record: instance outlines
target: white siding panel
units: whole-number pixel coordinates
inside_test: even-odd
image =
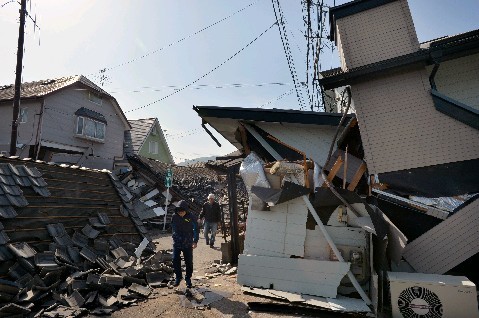
[[[346,227],[341,227],[325,226],[326,230],[336,245],[354,246],[359,248],[367,246],[367,237],[364,230],[360,228]],[[309,258],[323,260],[329,260],[330,254],[330,247],[320,229],[316,228],[315,230],[306,230],[305,251],[304,257]]]
[[[352,86],[353,99],[355,99],[356,111],[368,166],[369,173],[374,174],[402,170],[479,158],[479,131],[437,111],[434,106],[430,93],[428,77],[425,69],[421,69],[384,76]]]
[[[288,257],[293,256],[304,256],[304,245],[306,234],[306,223],[308,210],[304,204],[301,204],[301,198],[299,198],[271,207],[271,211],[266,211],[248,210],[247,229],[245,241],[245,253],[255,255],[278,256]]]
[[[238,283],[245,285],[258,287],[271,288],[278,290],[335,298],[337,294],[337,288],[341,280],[349,270],[350,264],[346,263],[323,261],[290,258],[268,257],[264,256],[240,255],[238,267]]]
[[[393,2],[349,16],[337,20],[337,29],[340,33],[342,50],[344,62],[343,70],[355,68],[417,51],[419,48],[419,44],[407,2],[404,0]]]
[[[93,149],[94,156],[98,156],[104,159],[112,160],[116,157],[123,157],[123,143],[125,126],[120,116],[116,111],[114,106],[109,99],[104,99],[101,106],[88,101],[88,90],[81,86],[74,86],[59,91],[45,98],[45,108],[42,131],[42,140],[80,147],[90,150]],[[75,137],[76,119],[75,111],[82,107],[84,107],[104,115],[107,122],[104,143],[97,142]],[[82,160],[81,165],[88,165],[88,160]]]
[[[335,126],[300,125],[288,125],[288,129],[285,129],[280,125],[273,123],[257,123],[256,125],[281,141],[293,147],[306,153],[306,155],[323,166],[327,158],[328,152],[336,130]]]
[[[416,271],[424,273],[439,274],[443,274],[467,259],[479,252],[479,199],[466,206],[447,219],[436,226],[406,246],[403,252],[403,256]]]
[[[39,118],[36,114],[39,114],[41,109],[41,102],[22,101],[20,108],[27,108],[28,110],[27,122],[18,124],[18,130],[17,143],[29,145],[34,145],[36,137],[37,129]],[[7,103],[0,103],[0,116],[1,120],[0,131],[0,145],[4,145],[9,151],[9,144],[10,146],[13,114],[12,101]],[[28,147],[26,147],[22,150],[17,149],[17,155],[23,157],[28,157]]]
[[[479,108],[479,54],[475,54],[441,63],[435,78],[436,85],[439,92],[478,110]],[[427,68],[429,73],[432,68],[432,66]]]

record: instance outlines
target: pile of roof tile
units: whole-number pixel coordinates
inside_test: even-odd
[[[138,198],[114,176],[109,173],[72,166],[22,160],[15,157],[0,157],[0,317],[73,317],[89,312],[95,314],[108,314],[118,308],[148,297],[154,287],[166,287],[172,273],[171,254],[164,251],[153,254],[154,247],[139,217],[131,207]]]
[[[129,156],[129,161],[133,168],[133,171],[118,171],[118,177],[124,185],[128,186],[131,192],[135,192],[140,199],[133,208],[142,220],[153,218],[163,215],[164,211],[159,210],[160,207],[165,208],[166,196],[166,188],[164,184],[167,169],[171,167],[173,174],[173,184],[169,191],[171,196],[170,201],[173,205],[168,212],[170,216],[175,202],[181,200],[185,200],[189,202],[190,208],[196,213],[200,213],[202,205],[206,200],[209,193],[213,193],[219,202],[227,206],[228,202],[227,189],[227,178],[216,170],[204,164],[197,164],[193,166],[174,166],[161,162],[139,156]],[[247,207],[248,203],[248,195],[242,179],[237,178],[237,201],[239,206]],[[170,218],[167,215],[167,223]]]

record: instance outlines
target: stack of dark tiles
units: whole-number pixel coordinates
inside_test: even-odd
[[[88,224],[76,231],[70,236],[62,223],[53,223],[46,226],[48,232],[52,238],[48,251],[38,252],[26,242],[10,243],[8,235],[3,231],[3,226],[0,222],[0,261],[13,261],[13,265],[8,268],[8,276],[0,279],[0,317],[20,316],[73,317],[83,315],[87,313],[108,314],[117,309],[147,298],[152,292],[153,288],[166,287],[171,278],[172,273],[171,254],[164,251],[153,255],[152,249],[146,249],[139,259],[134,254],[137,245],[124,241],[114,235],[107,239],[100,236],[111,224],[109,217],[102,212],[95,217],[90,217]]]

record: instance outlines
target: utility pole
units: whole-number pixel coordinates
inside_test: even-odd
[[[10,147],[10,155],[14,156],[16,153],[17,135],[18,125],[18,118],[20,105],[21,83],[22,64],[23,56],[24,35],[24,31],[26,11],[26,0],[21,0],[20,18],[19,35],[18,39],[17,58],[15,88],[13,111],[12,129]]]

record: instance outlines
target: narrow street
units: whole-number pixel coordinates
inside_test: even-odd
[[[162,317],[166,318],[189,317],[232,317],[236,318],[245,317],[273,317],[272,315],[264,314],[248,313],[247,302],[261,300],[253,296],[246,295],[240,290],[240,286],[236,283],[236,275],[223,275],[207,280],[197,280],[196,277],[200,276],[204,276],[206,268],[210,267],[214,260],[221,260],[221,252],[219,247],[221,240],[218,238],[216,245],[213,249],[206,245],[201,232],[198,246],[194,251],[194,263],[193,284],[195,288],[202,287],[206,287],[214,291],[225,292],[232,297],[222,299],[211,304],[211,309],[202,310],[191,308],[186,308],[181,305],[180,295],[184,294],[185,288],[184,279],[178,289],[160,288],[155,289],[152,296],[147,300],[113,313],[112,317]],[[154,241],[158,250],[172,249],[172,243],[171,234],[157,234]]]
[[[241,286],[236,283],[236,274],[232,275],[223,275],[210,279],[205,279],[197,280],[196,277],[200,277],[205,275],[205,271],[215,260],[221,260],[221,252],[219,246],[222,238],[218,238],[215,249],[213,249],[206,245],[201,232],[198,246],[194,251],[194,265],[193,282],[194,288],[206,288],[217,293],[228,296],[210,304],[210,309],[204,309],[186,308],[182,306],[180,296],[184,295],[185,287],[184,280],[178,289],[160,288],[154,289],[153,294],[145,301],[137,303],[129,307],[114,312],[111,317],[119,318],[122,317],[161,317],[166,318],[189,317],[224,317],[237,318],[248,317],[259,318],[282,317],[305,317],[300,315],[287,315],[275,313],[266,313],[250,312],[247,305],[249,301],[267,302],[268,299],[245,294],[241,290]],[[172,244],[170,234],[157,234],[154,241],[158,250],[171,249]],[[328,317],[331,315],[326,314],[321,317]]]

